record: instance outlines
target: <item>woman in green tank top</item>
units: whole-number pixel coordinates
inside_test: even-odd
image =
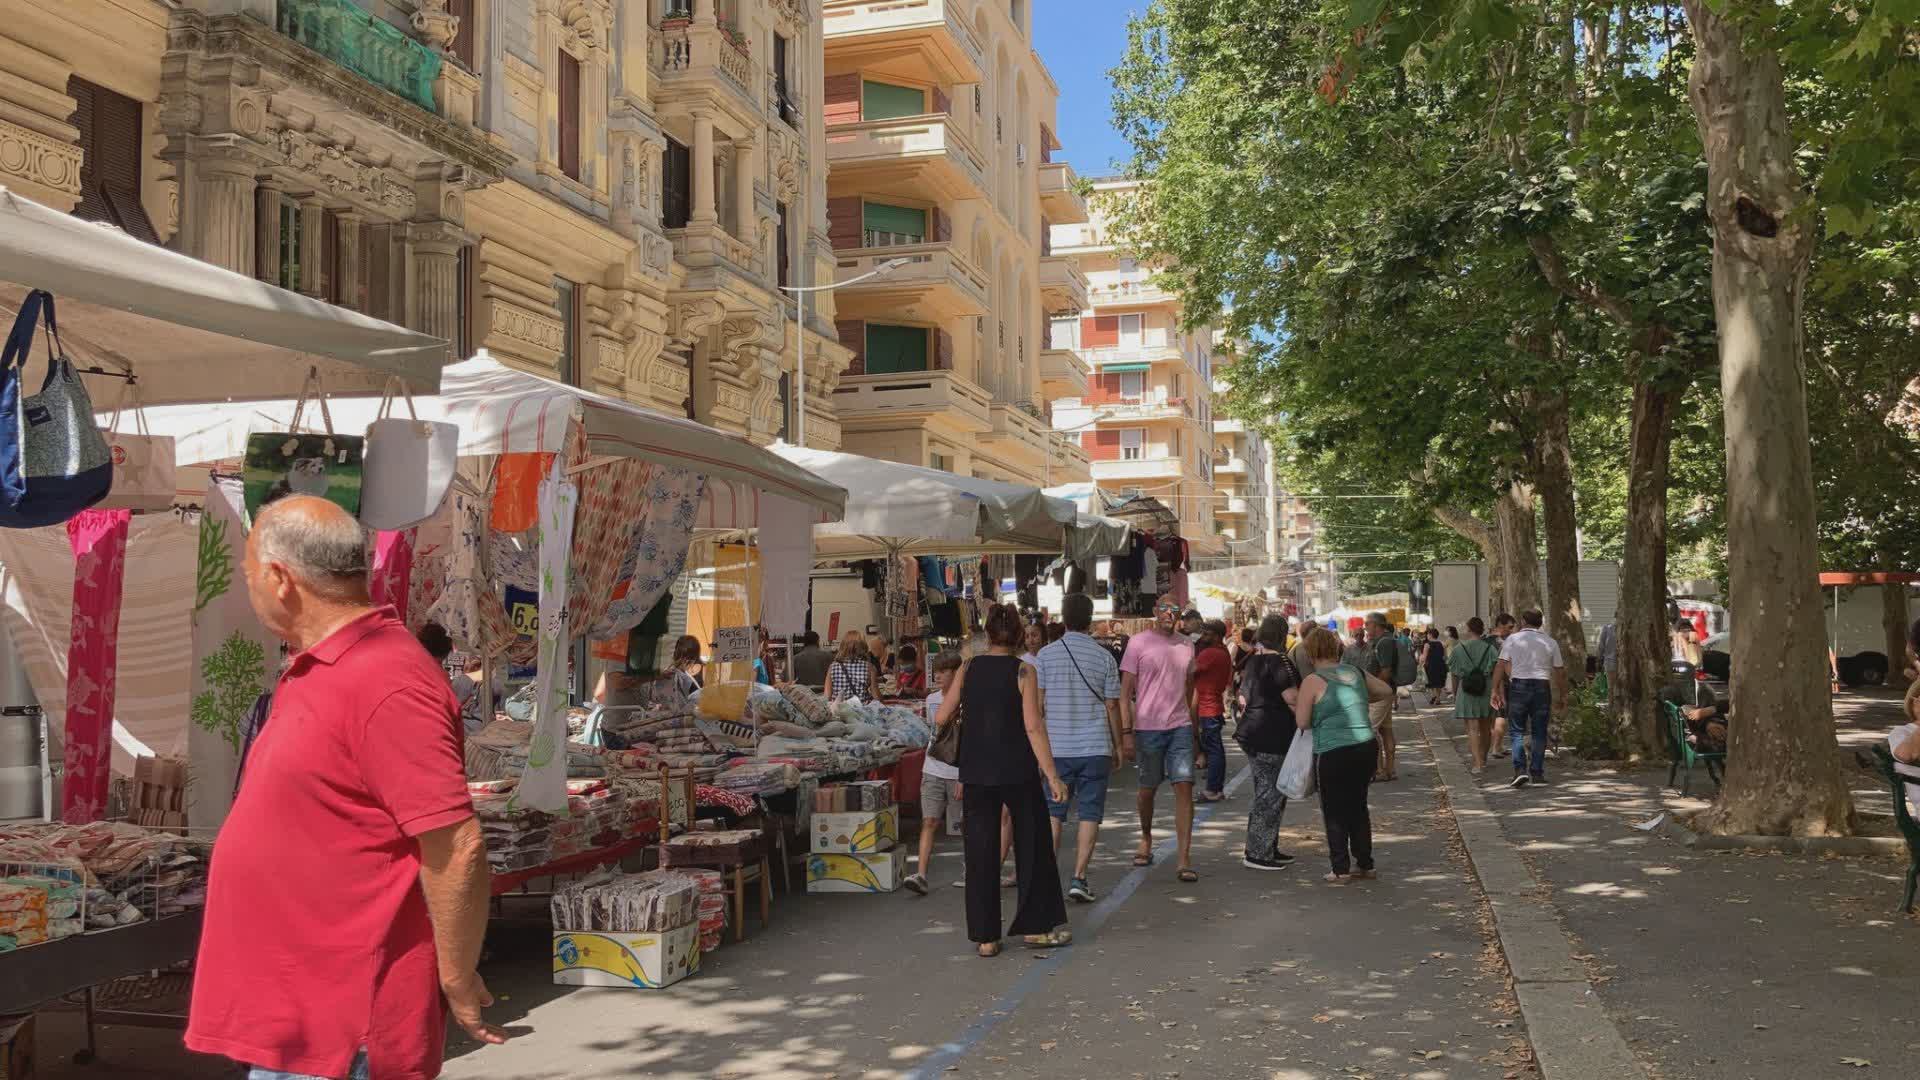
[[[1325,879],[1332,884],[1345,884],[1355,878],[1369,880],[1376,877],[1372,855],[1370,818],[1366,792],[1374,771],[1378,747],[1377,736],[1369,721],[1368,702],[1389,701],[1395,692],[1385,682],[1341,661],[1342,644],[1335,634],[1318,629],[1308,636],[1306,648],[1315,670],[1303,682],[1295,706],[1298,727],[1312,730],[1318,783],[1332,869]]]

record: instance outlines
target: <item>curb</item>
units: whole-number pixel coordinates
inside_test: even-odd
[[[1896,837],[1810,837],[1712,834],[1697,831],[1669,811],[1657,832],[1697,850],[1755,850],[1807,855],[1833,854],[1844,856],[1902,856],[1908,854],[1906,840]]]
[[[1650,1076],[1605,1010],[1551,900],[1507,838],[1497,816],[1488,808],[1483,791],[1470,778],[1441,716],[1431,717],[1440,727],[1440,738],[1428,729],[1429,716],[1415,714],[1445,788],[1470,861],[1492,907],[1498,939],[1512,975],[1514,989],[1542,1080],[1644,1079]]]

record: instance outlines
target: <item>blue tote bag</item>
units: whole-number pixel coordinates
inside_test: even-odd
[[[0,356],[0,527],[30,528],[61,523],[105,498],[111,488],[113,472],[110,448],[94,422],[92,405],[83,383],[60,346],[52,294],[37,289],[27,296]],[[46,325],[50,367],[39,394],[23,396],[22,384],[36,326],[43,314]]]

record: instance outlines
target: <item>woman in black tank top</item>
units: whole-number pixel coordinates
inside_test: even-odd
[[[1018,905],[1008,933],[1022,936],[1027,944],[1043,948],[1069,944],[1071,937],[1052,842],[1047,796],[1063,802],[1067,793],[1057,774],[1040,710],[1035,672],[1015,655],[1022,644],[1022,625],[1012,606],[994,605],[985,620],[991,650],[970,660],[960,673],[953,691],[944,700],[936,723],[941,729],[963,715],[958,763],[962,787],[968,933],[983,958],[998,955],[1001,946],[1000,825],[1003,809],[1011,819],[1018,890]]]

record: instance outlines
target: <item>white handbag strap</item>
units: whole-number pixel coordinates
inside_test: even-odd
[[[384,419],[388,418],[396,387],[404,397],[410,416],[413,420],[418,421],[417,409],[409,387],[406,381],[397,376],[390,376],[385,384],[382,400],[377,415],[377,419]]]
[[[325,394],[321,389],[317,366],[310,367],[295,406],[290,425],[290,432],[299,434],[306,405],[310,397],[317,401],[324,426],[324,433],[330,436],[335,433]]]

